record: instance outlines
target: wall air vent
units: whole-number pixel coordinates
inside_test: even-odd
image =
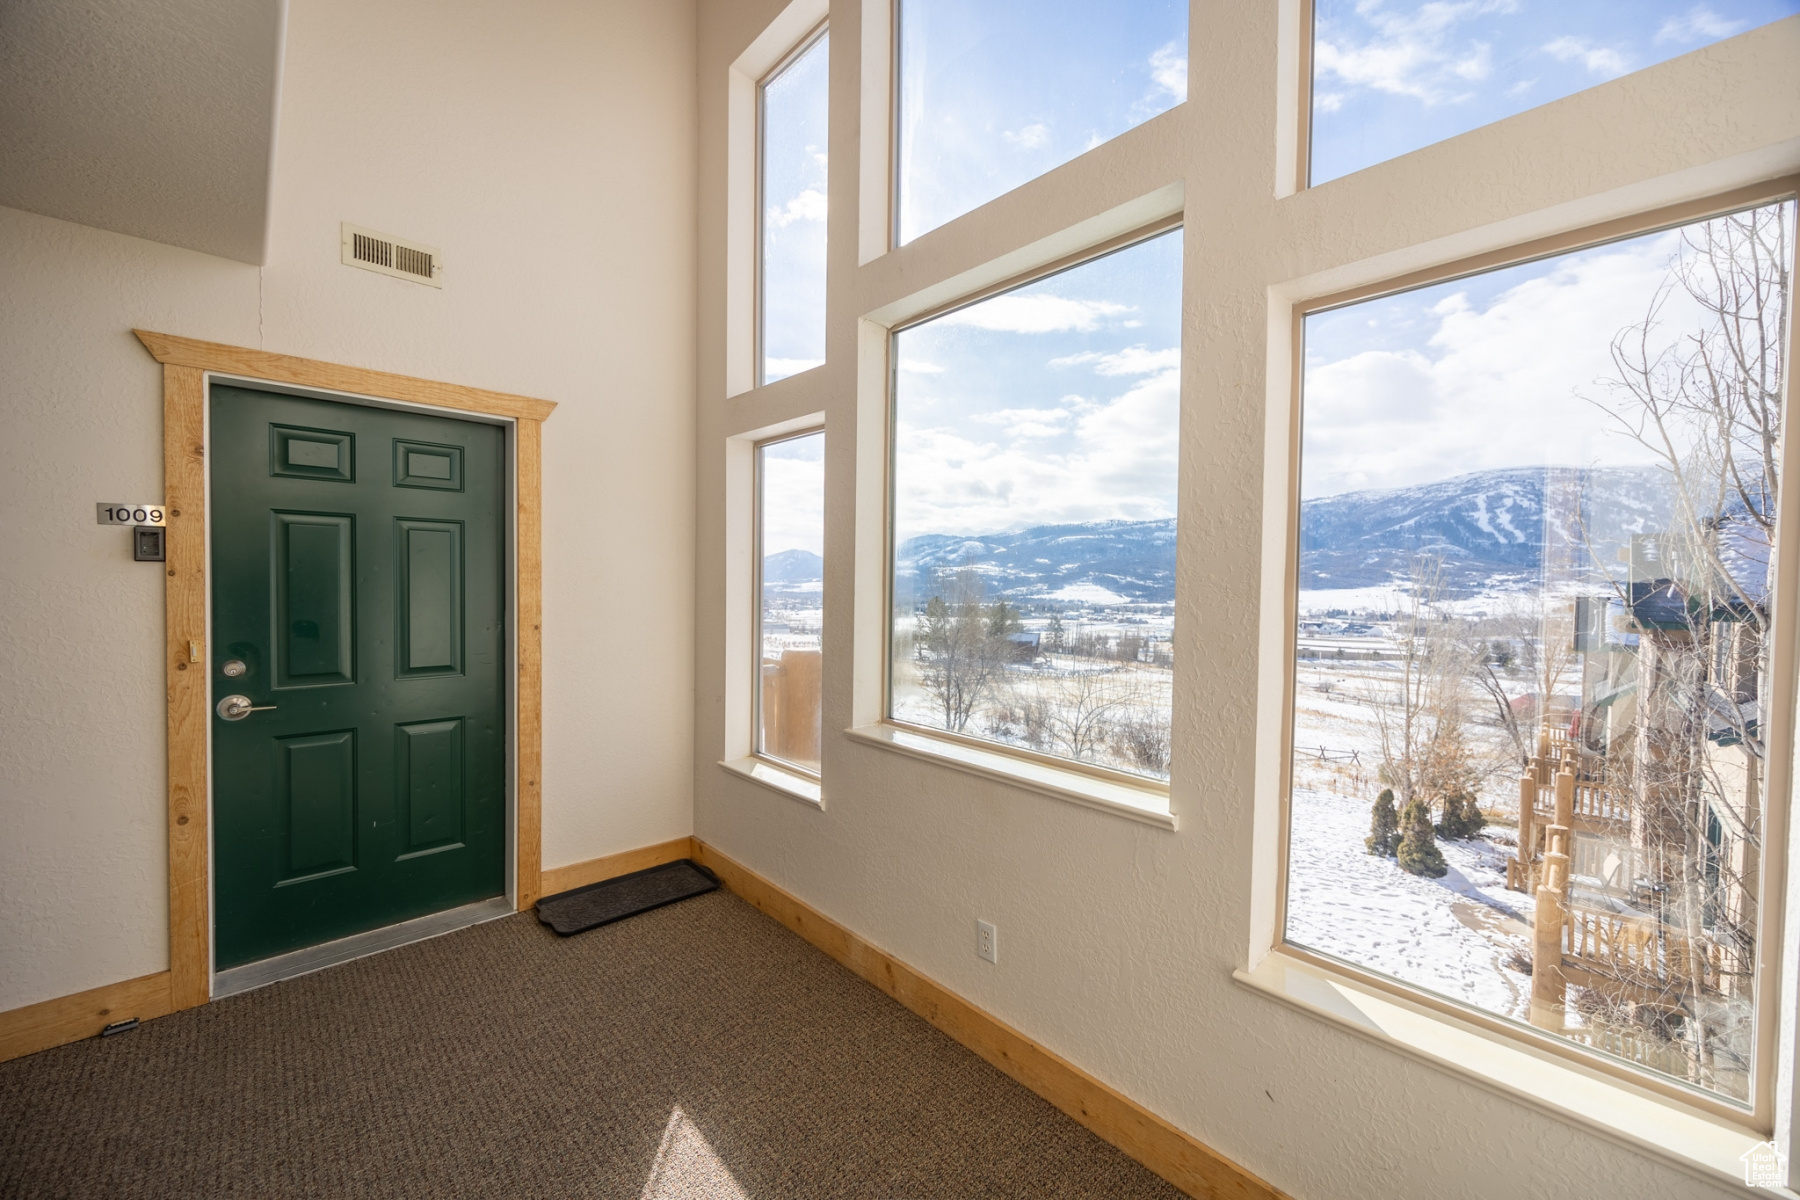
[[[443,261],[439,251],[419,243],[396,238],[345,222],[341,227],[341,260],[344,264],[436,287],[442,287]]]

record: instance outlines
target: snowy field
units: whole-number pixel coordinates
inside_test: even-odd
[[[1368,855],[1365,845],[1373,802],[1380,790],[1381,737],[1371,702],[1392,693],[1400,667],[1394,661],[1366,661],[1371,650],[1392,656],[1397,646],[1390,627],[1377,620],[1303,621],[1302,658],[1296,665],[1294,760],[1286,937],[1289,941],[1499,1015],[1526,1017],[1530,978],[1510,963],[1516,955],[1530,955],[1529,899],[1505,889],[1505,859],[1513,852],[1517,775],[1509,740],[1483,706],[1492,702],[1470,693],[1470,746],[1493,771],[1477,788],[1482,809],[1497,820],[1477,839],[1437,841],[1450,871],[1441,879],[1418,878],[1402,870],[1393,858]],[[1340,593],[1313,593],[1317,612],[1356,610]],[[1351,661],[1331,661],[1340,646]],[[1526,677],[1515,684],[1523,692],[1532,686]]]
[[[1287,940],[1501,1015],[1524,1018],[1530,978],[1506,964],[1514,953],[1529,954],[1531,937],[1522,895],[1504,889],[1504,860],[1510,849],[1483,838],[1438,841],[1450,870],[1443,879],[1424,879],[1404,872],[1394,859],[1366,854],[1362,840],[1368,835],[1370,802],[1362,798],[1297,787],[1292,798]]]

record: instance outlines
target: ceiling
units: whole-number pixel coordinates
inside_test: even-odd
[[[0,204],[253,264],[263,262],[286,0],[0,0]]]

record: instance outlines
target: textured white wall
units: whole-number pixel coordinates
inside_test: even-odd
[[[1307,192],[1277,198],[1278,5],[1195,0],[1188,102],[1035,182],[864,266],[857,266],[858,48],[864,11],[885,12],[880,0],[833,2],[829,358],[820,370],[727,399],[725,165],[727,67],[781,8],[780,0],[702,0],[700,27],[700,466],[697,627],[696,834],[1298,1197],[1690,1197],[1730,1191],[1235,985],[1252,940],[1259,741],[1273,730],[1257,708],[1264,654],[1262,561],[1271,289],[1304,278],[1312,295],[1792,171],[1800,164],[1800,19],[1787,21]],[[858,399],[883,373],[857,371],[858,318],[1176,181],[1185,184],[1186,244],[1174,788],[1181,829],[1173,834],[844,738],[874,663],[853,661],[852,608],[867,610],[853,569],[856,505],[881,489],[858,484],[858,441],[881,438],[880,404]],[[824,812],[720,770],[725,731],[725,439],[817,409],[827,413]],[[972,923],[979,916],[997,923],[1003,950],[998,968],[976,959]]]
[[[93,525],[95,500],[161,498],[160,370],[128,333],[134,326],[543,397],[560,403],[544,436],[544,865],[554,867],[691,832],[694,437],[694,9],[665,0],[520,3],[297,0],[290,13],[268,264],[262,269],[0,208],[1,507],[10,533],[0,586],[0,1010],[167,968],[161,575],[131,560],[123,531]],[[447,285],[440,291],[340,265],[340,220],[420,239],[445,251]]]

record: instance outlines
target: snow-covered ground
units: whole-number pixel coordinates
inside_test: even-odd
[[[1304,640],[1318,643],[1315,657],[1296,663],[1294,756],[1286,935],[1288,940],[1496,1014],[1524,1018],[1530,977],[1508,964],[1515,954],[1529,956],[1531,944],[1528,897],[1505,890],[1505,859],[1511,852],[1512,828],[1492,824],[1484,837],[1438,843],[1450,870],[1441,880],[1408,875],[1391,857],[1370,856],[1365,847],[1383,757],[1375,708],[1397,685],[1399,663],[1366,660],[1370,651],[1393,651],[1392,630],[1382,622],[1325,622]],[[1477,789],[1484,811],[1506,820],[1516,805],[1516,772],[1508,769],[1510,740],[1481,706],[1489,702],[1471,693],[1468,737],[1477,756],[1497,768]],[[1330,660],[1336,645],[1345,646],[1349,661]],[[1517,681],[1521,689],[1531,687],[1529,677]]]
[[[1440,880],[1410,876],[1391,858],[1368,855],[1363,842],[1369,831],[1370,800],[1300,787],[1292,795],[1287,940],[1504,1016],[1524,1017],[1530,979],[1506,964],[1511,955],[1531,950],[1524,896],[1504,890],[1505,849],[1484,838],[1438,842],[1451,871]]]

